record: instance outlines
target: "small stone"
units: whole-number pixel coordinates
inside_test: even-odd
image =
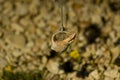
[[[27,14],[28,12],[27,6],[19,3],[17,3],[16,6],[17,6],[16,9],[17,11],[16,12],[19,16],[23,16]]]
[[[21,25],[20,25],[17,23],[11,23],[11,25],[12,29],[16,31],[17,32],[23,32],[24,30]]]
[[[113,42],[117,41],[116,40],[115,31],[111,31],[109,34],[109,35]]]
[[[42,29],[37,28],[36,30],[36,34],[41,36],[43,34],[41,30]]]
[[[18,56],[22,55],[22,52],[18,51],[19,50],[14,50],[12,53],[15,58],[20,57]]]
[[[11,21],[14,22],[18,21],[19,17],[15,15],[12,17],[11,16]]]
[[[58,62],[51,60],[50,59],[47,65],[48,72],[49,71],[54,74],[57,74],[59,69],[58,68],[59,65]]]
[[[28,63],[27,68],[31,71],[36,69],[35,65],[31,64],[33,63]]]
[[[76,72],[71,72],[73,73],[69,73],[67,76],[68,78],[73,80],[75,78],[76,78],[75,74],[76,76]],[[76,80],[77,79],[75,79],[75,80]]]
[[[116,78],[118,74],[118,70],[114,69],[109,69],[111,70],[106,70],[104,73],[105,76],[112,78]]]
[[[20,71],[27,72],[28,70],[26,67],[26,65],[21,65],[20,67]]]
[[[34,42],[33,41],[29,41],[26,45],[28,48],[32,48],[34,46]]]
[[[29,4],[28,11],[29,9],[29,14],[34,15],[36,15],[38,13],[37,6],[33,4],[31,4],[30,6]]]
[[[37,23],[37,25],[39,28],[43,28],[47,26],[46,25],[44,21],[39,21],[39,23]]]
[[[103,55],[103,51],[101,50],[97,50],[96,53],[97,56],[101,57]]]
[[[38,46],[34,46],[32,50],[33,50],[34,53],[38,53],[40,51],[40,47]]]
[[[41,50],[45,50],[47,47],[47,43],[45,42],[43,43],[42,44],[40,47]]]
[[[114,47],[110,49],[112,54],[112,62],[119,56],[120,52],[120,47],[118,46],[116,47]]]
[[[2,69],[8,64],[6,60],[2,58],[0,58],[0,69]]]
[[[24,36],[23,35],[19,35],[12,34],[8,35],[8,37],[6,39],[7,42],[13,46],[18,48],[22,48],[25,47],[26,43],[26,40]]]
[[[99,78],[99,75],[97,70],[95,70],[91,72],[90,75],[92,77],[96,80],[100,79]]]
[[[92,18],[92,23],[101,24],[102,20],[101,22],[101,17],[98,15],[93,15]]]
[[[12,3],[10,1],[6,1],[3,5],[3,11],[1,11],[5,14],[9,14],[10,11],[11,13],[12,9]]]
[[[44,56],[42,58],[42,63],[45,64],[47,63],[47,58],[48,57]]]
[[[19,21],[22,26],[25,26],[22,28],[25,28],[29,26],[30,22],[30,21],[29,17],[26,17],[19,20]]]

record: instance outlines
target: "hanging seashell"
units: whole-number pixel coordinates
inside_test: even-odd
[[[72,34],[66,31],[58,31],[60,32],[56,32],[52,37],[52,44],[51,49],[57,52],[63,52],[68,46],[69,45],[72,43],[75,38],[76,34],[77,33],[72,33]]]

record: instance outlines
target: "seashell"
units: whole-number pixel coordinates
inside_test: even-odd
[[[58,31],[60,32],[56,32],[52,37],[52,44],[51,49],[56,51],[57,52],[63,52],[68,46],[68,45],[72,43],[75,38],[76,34],[77,33],[73,33],[71,34],[70,32],[64,31]]]

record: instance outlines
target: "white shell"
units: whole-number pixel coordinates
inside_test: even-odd
[[[64,51],[67,47],[75,39],[76,33],[72,33],[72,34],[68,32],[65,31],[60,31],[55,33],[54,35],[52,36],[52,46],[51,47],[52,50],[55,50],[56,52],[61,52]],[[56,35],[60,35],[59,37],[64,36],[64,35],[62,35],[62,34],[65,34],[65,36],[68,36],[62,39],[62,40],[56,40]],[[61,34],[61,35],[60,34]]]

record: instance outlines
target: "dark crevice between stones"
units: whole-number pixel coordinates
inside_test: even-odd
[[[120,67],[120,53],[119,56],[115,59],[114,64]]]
[[[84,33],[86,40],[87,38],[87,43],[90,44],[95,43],[95,41],[101,34],[101,30],[98,26],[97,24],[93,24],[89,25],[85,30]]]
[[[116,46],[120,45],[120,38],[113,44]]]
[[[57,56],[57,52],[54,50],[50,50],[50,55],[46,57],[49,59],[54,58]]]
[[[83,46],[79,48],[79,52],[82,53],[86,51],[86,46]]]
[[[101,18],[103,24],[104,26],[107,22],[107,21],[103,15]]]
[[[84,64],[80,70],[76,73],[76,76],[79,77],[84,78],[88,76],[91,71],[89,71],[88,72],[87,67],[90,65],[86,63],[87,64]]]
[[[118,1],[114,2],[109,2],[109,6],[112,11],[115,12],[120,11],[120,1],[116,2]]]
[[[88,57],[89,61],[93,61],[94,59],[92,54]]]
[[[103,36],[102,38],[105,44],[106,42],[107,44],[107,40],[109,39],[109,36]]]
[[[63,70],[64,70],[65,73],[69,73],[74,71],[73,68],[73,63],[69,60],[58,67]]]

